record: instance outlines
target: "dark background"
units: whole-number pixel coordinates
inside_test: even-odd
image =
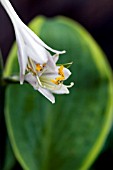
[[[108,60],[112,67],[113,67],[112,61],[113,49],[113,0],[10,0],[20,17],[26,24],[34,17],[38,15],[44,15],[48,17],[52,17],[58,15],[63,15],[71,18],[77,21],[83,25],[91,34],[101,47],[107,56]],[[9,50],[15,38],[14,31],[11,22],[3,8],[0,5],[0,47],[2,51],[2,54],[4,58],[4,62],[6,60]],[[109,169],[109,170],[113,169],[113,155],[112,144],[113,146],[112,134],[113,132],[111,132],[108,139],[106,144],[103,150],[92,167],[91,169],[97,169],[95,170],[105,169]]]

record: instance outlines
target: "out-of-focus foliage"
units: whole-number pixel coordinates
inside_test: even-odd
[[[113,169],[113,124],[112,127],[106,141],[102,150],[98,157],[97,156],[96,160],[91,167],[90,170],[97,170],[104,169],[102,170],[106,169],[104,170],[109,169]]]
[[[2,76],[3,68],[3,62],[1,52],[0,50],[0,85],[1,83]]]
[[[56,49],[64,49],[68,52],[63,56],[61,56],[59,63],[65,63],[73,61],[73,65],[71,67],[72,75],[67,84],[71,81],[75,81],[75,86],[71,89],[69,95],[56,95],[56,103],[53,105],[42,96],[29,85],[25,83],[23,86],[17,85],[10,85],[7,89],[6,95],[5,112],[7,127],[12,147],[18,161],[25,170],[54,170],[72,170],[79,169],[84,170],[88,168],[94,160],[102,147],[110,128],[112,120],[112,111],[113,93],[112,88],[113,84],[112,79],[112,73],[105,56],[101,50],[89,34],[77,23],[65,18],[61,17],[48,20],[42,17],[38,17],[29,25],[47,44]],[[8,76],[19,72],[16,51],[16,47],[13,47],[8,59],[4,75]]]
[[[3,66],[3,62],[1,52],[0,50],[0,170],[2,165],[3,160],[4,159],[2,159],[4,155],[2,155],[3,151],[3,148],[2,150],[3,147],[1,147],[3,143],[1,139],[3,138],[3,128],[2,123],[3,119],[2,121],[3,117],[3,94],[2,90],[3,90],[2,84],[2,80]]]

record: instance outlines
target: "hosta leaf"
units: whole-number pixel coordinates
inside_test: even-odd
[[[9,139],[7,139],[6,146],[5,154],[5,158],[4,163],[3,170],[12,170],[16,162],[15,156],[14,155],[10,144]]]
[[[3,164],[4,157],[4,153],[5,143],[4,145],[5,137],[5,128],[4,125],[5,127],[4,122],[4,87],[2,85],[2,80],[3,66],[3,59],[1,54],[1,50],[0,52],[0,170],[2,168]]]
[[[15,154],[23,169],[28,170],[79,170],[84,170],[88,168],[94,160],[102,147],[111,126],[112,120],[112,115],[113,89],[112,72],[104,54],[96,43],[86,30],[77,23],[69,19],[62,17],[51,19],[46,19],[42,17],[38,17],[29,25],[33,30],[37,34],[49,45],[54,48],[60,50],[67,50],[66,54],[61,56],[59,63],[67,63],[71,61],[74,63],[70,68],[72,72],[72,77],[67,81],[67,85],[70,81],[75,81],[75,86],[71,89],[69,95],[56,95],[56,103],[53,105],[43,96],[36,91],[28,84],[24,84],[23,86],[17,85],[10,85],[7,89],[5,110],[7,127],[12,146]],[[4,74],[5,77],[19,72],[16,51],[16,47],[13,47],[8,60]]]

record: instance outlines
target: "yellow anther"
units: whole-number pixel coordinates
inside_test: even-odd
[[[51,80],[54,84],[59,85],[64,79],[64,77],[61,76],[57,77],[54,81],[53,79]]]
[[[41,72],[43,68],[42,67],[40,64],[36,64],[36,71],[40,72],[40,70]]]
[[[63,72],[64,66],[62,64],[58,70],[58,74],[62,76],[63,78],[64,76],[64,70]]]
[[[31,73],[34,75],[36,75],[36,73],[31,67],[27,66],[27,71],[33,72]]]
[[[46,64],[45,62],[42,66],[43,66],[43,69],[46,65]]]

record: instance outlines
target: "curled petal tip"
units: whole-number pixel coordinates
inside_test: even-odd
[[[61,50],[61,54],[67,53],[66,52],[64,49],[62,52]]]
[[[71,82],[70,85],[70,87],[74,86],[74,82]]]
[[[70,87],[74,86],[74,82],[71,82],[70,85],[66,85],[67,88],[72,88]]]
[[[64,49],[63,51],[59,51],[55,54],[57,55],[66,53],[66,51]]]
[[[68,89],[67,90],[65,93],[65,94],[69,94],[70,93]]]
[[[20,82],[20,85],[23,85],[23,82]]]
[[[66,53],[66,50],[61,51],[64,53]]]
[[[53,105],[55,102],[55,98],[53,96],[53,100],[52,97],[50,100]]]
[[[52,101],[52,104],[56,103],[54,102],[56,101]]]

